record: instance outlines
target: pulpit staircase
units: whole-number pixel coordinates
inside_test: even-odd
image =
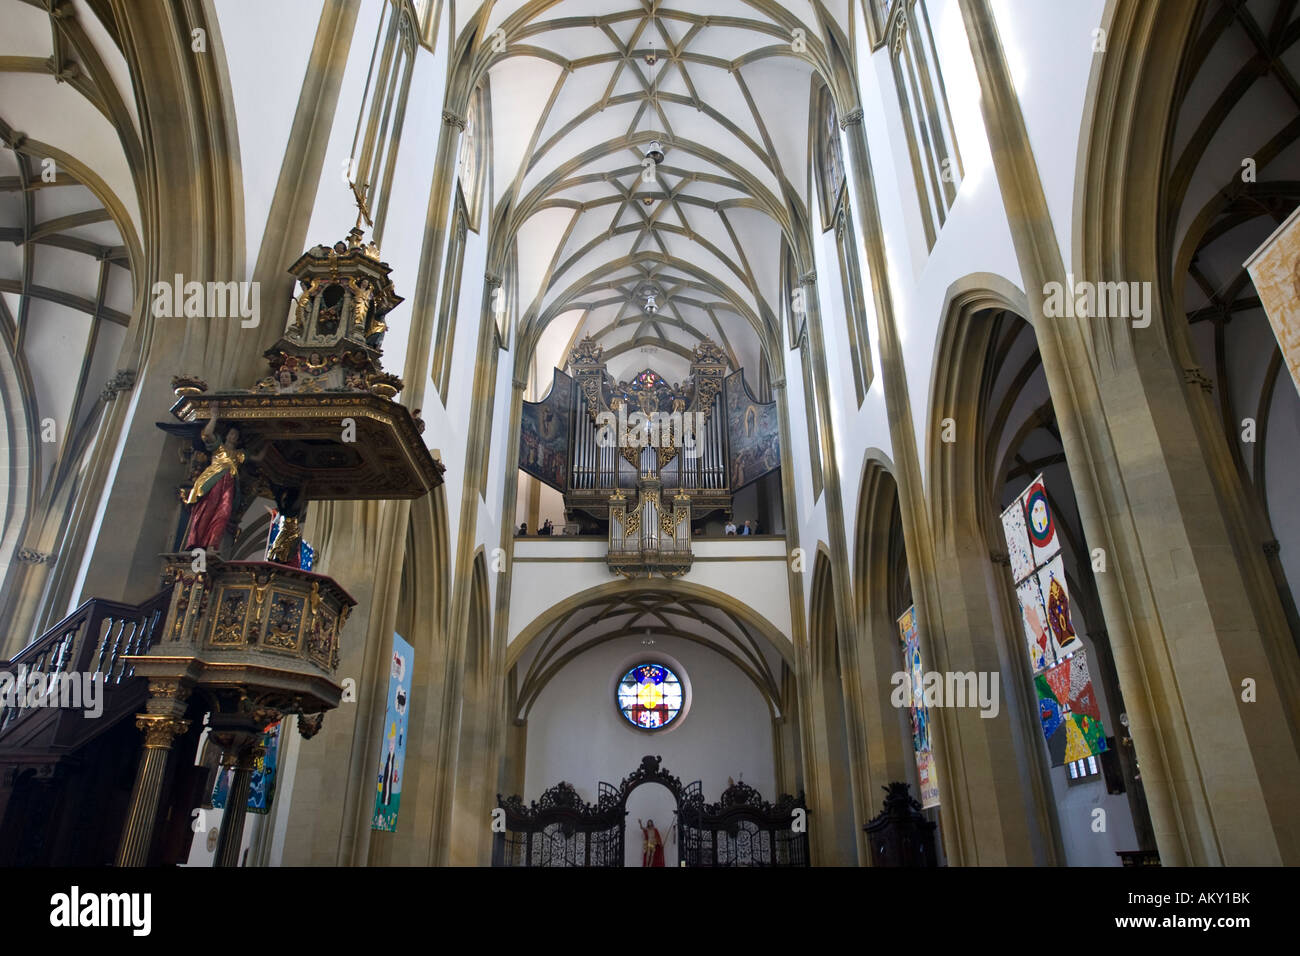
[[[128,655],[143,654],[155,644],[168,608],[169,588],[137,606],[93,597],[30,643],[10,660],[0,663],[0,672],[14,676],[14,684],[9,699],[0,699],[0,764],[53,764],[78,750],[123,719],[141,709],[148,693],[145,679],[134,676],[134,669],[124,658]],[[84,685],[86,677],[103,683],[98,691],[103,712],[96,718],[88,718],[83,708],[63,708],[56,706],[20,706],[20,676],[39,673],[48,687],[50,678],[63,675]]]

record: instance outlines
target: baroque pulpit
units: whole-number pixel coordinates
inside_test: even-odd
[[[150,696],[136,723],[147,736],[118,858],[119,866],[147,863],[167,759],[174,740],[189,728],[185,715],[192,695],[200,695],[209,713],[210,738],[220,748],[222,765],[234,771],[218,840],[215,866],[236,866],[251,774],[266,725],[294,716],[305,739],[318,732],[325,712],[338,706],[343,691],[336,674],[347,620],[356,603],[339,582],[313,571],[314,551],[301,537],[306,510],[311,501],[418,498],[442,483],[443,467],[424,446],[420,417],[395,400],[404,383],[381,366],[386,315],[401,302],[375,244],[365,242],[360,219],[342,242],[312,247],[289,268],[298,286],[281,338],[264,353],[268,374],[244,387],[212,389],[196,376],[175,376],[174,423],[159,425],[185,442],[192,480],[180,492],[185,521],[176,552],[163,555],[163,584],[169,596],[158,636],[147,650],[127,658],[135,673],[148,679]],[[233,560],[231,543],[250,504],[259,498],[275,503],[274,518],[261,560]]]

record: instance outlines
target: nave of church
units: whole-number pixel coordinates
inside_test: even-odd
[[[0,865],[7,867],[1229,867],[1300,865],[1300,510],[1300,8],[1292,0],[297,0],[0,0]]]

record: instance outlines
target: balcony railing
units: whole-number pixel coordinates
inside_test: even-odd
[[[43,674],[47,684],[50,676],[62,674],[101,675],[106,693],[134,677],[134,669],[123,658],[128,655],[144,653],[155,644],[167,610],[170,592],[168,588],[138,606],[96,598],[90,599],[23,649],[11,660],[0,665],[0,670],[13,675],[15,692],[26,689],[18,687],[20,674]],[[0,699],[0,736],[33,710]]]

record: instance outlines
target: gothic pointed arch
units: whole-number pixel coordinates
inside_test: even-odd
[[[814,564],[810,602],[808,672],[803,684],[810,738],[817,744],[804,751],[805,771],[813,811],[834,822],[814,836],[814,858],[822,865],[852,865],[859,862],[863,851],[860,827],[865,823],[865,788],[857,713],[861,700],[858,681],[837,624],[832,567],[825,545],[819,546]]]
[[[490,743],[494,724],[501,717],[493,712],[491,603],[485,554],[480,548],[473,563],[469,628],[466,637],[460,683],[460,707],[455,767],[456,771],[450,833],[447,838],[449,846],[449,862],[453,865],[483,865],[491,853],[486,829],[481,822],[487,818],[498,781]]]
[[[904,537],[897,486],[888,456],[876,449],[869,449],[865,456],[859,491],[853,565],[855,610],[858,620],[859,660],[863,670],[864,695],[870,704],[864,711],[864,730],[867,735],[868,793],[874,795],[892,781],[910,781],[913,798],[921,792],[913,756],[906,708],[895,707],[892,701],[896,685],[894,675],[905,669],[899,638],[899,619],[913,604],[908,553]]]
[[[945,621],[962,620],[962,627],[949,626],[945,645],[934,648],[941,670],[984,669],[1000,662],[1007,713],[974,721],[961,709],[937,714],[944,765],[951,775],[966,774],[960,783],[940,781],[946,801],[1006,801],[1018,789],[1035,812],[1004,831],[1004,844],[984,852],[1025,853],[1048,861],[1063,852],[1060,773],[1047,760],[1032,670],[1025,657],[1025,625],[1011,570],[1000,515],[1038,475],[1043,477],[1063,543],[1061,551],[1074,628],[1086,645],[1084,659],[1101,700],[1111,769],[1095,762],[1084,768],[1089,774],[1105,774],[1113,812],[1126,814],[1144,851],[1155,851],[1145,793],[1138,770],[1139,753],[1119,748],[1123,735],[1113,730],[1127,711],[1099,598],[1093,556],[1084,537],[1080,506],[1034,329],[1019,310],[1026,299],[1009,281],[993,275],[969,275],[950,286],[936,346],[930,413],[930,502],[940,553],[939,573],[951,583],[945,602]],[[976,782],[960,767],[975,745],[1014,755],[1027,770],[1019,780],[995,774]],[[1079,767],[1071,767],[1066,781],[1081,779]]]

